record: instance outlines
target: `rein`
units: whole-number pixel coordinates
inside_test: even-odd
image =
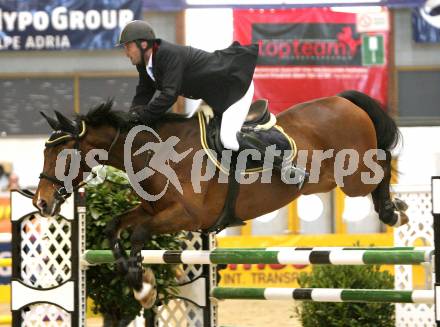
[[[60,180],[55,176],[48,175],[43,172],[39,175],[39,179],[45,179],[51,181],[55,185],[59,185],[60,187],[56,189],[55,195],[54,196],[56,200],[64,202],[68,198],[69,198],[72,193],[75,192],[82,187],[88,182],[82,180],[78,185],[74,186],[70,193],[65,186],[64,181]],[[110,146],[108,150],[108,154],[109,156],[112,150],[120,136],[120,128],[118,128],[115,137],[114,137]],[[74,139],[75,139],[74,150],[80,152],[79,146],[79,142],[82,137],[85,133],[81,135],[73,135]],[[98,175],[92,171],[93,178]]]

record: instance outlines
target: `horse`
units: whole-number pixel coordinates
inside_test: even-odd
[[[323,157],[316,182],[307,181],[301,189],[295,184],[282,181],[277,171],[269,183],[262,181],[262,171],[255,182],[241,185],[235,203],[235,212],[243,221],[255,218],[285,206],[302,194],[306,195],[331,191],[339,184],[342,191],[349,197],[372,195],[375,210],[382,222],[396,227],[407,222],[408,218],[405,214],[406,204],[392,200],[390,195],[391,163],[391,151],[397,146],[400,136],[397,126],[378,101],[363,93],[356,91],[346,91],[337,95],[313,100],[295,105],[276,116],[277,124],[295,143],[297,150],[307,154],[306,171],[311,171],[313,151],[329,151],[336,153],[349,149],[353,150],[362,158],[370,150],[382,150],[385,156],[380,158],[378,153],[372,159],[382,170],[381,178],[368,184],[363,181],[365,174],[372,174],[371,169],[362,159],[353,171],[338,182],[335,173],[335,156]],[[191,171],[195,155],[201,148],[199,121],[196,117],[184,118],[169,114],[156,124],[152,132],[144,130],[132,137],[132,147],[127,154],[132,163],[133,172],[143,172],[147,177],[138,184],[149,194],[163,194],[160,198],[153,200],[140,199],[140,204],[131,210],[113,219],[105,229],[115,260],[118,272],[125,275],[137,298],[146,307],[152,306],[156,294],[152,288],[154,276],[144,277],[140,252],[148,238],[155,234],[206,230],[215,224],[224,207],[228,191],[228,183],[220,182],[219,177],[225,173],[216,167],[215,178],[200,182],[200,190],[195,191],[192,184]],[[132,128],[126,112],[115,110],[110,100],[93,108],[86,114],[69,118],[56,111],[56,119],[43,115],[54,130],[45,146],[43,171],[32,202],[42,216],[52,216],[58,214],[61,205],[71,192],[82,185],[85,172],[91,171],[86,154],[97,149],[106,149],[109,158],[99,158],[94,164],[106,164],[125,171],[124,146]],[[157,136],[164,140],[181,140],[173,143],[175,154],[189,154],[167,162],[178,178],[180,188],[169,184],[169,178],[159,173],[146,173],[146,168],[153,151],[139,151],[147,144],[157,143]],[[78,174],[72,181],[71,190],[67,188],[63,179],[56,175],[56,164],[58,156],[65,150],[75,150],[80,159]],[[119,243],[119,233],[126,228],[132,228],[131,240],[132,246],[129,257]],[[208,161],[201,165],[207,171]],[[161,151],[160,147],[154,151]],[[348,163],[345,157],[344,164]]]

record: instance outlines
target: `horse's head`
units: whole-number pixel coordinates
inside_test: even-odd
[[[75,189],[79,187],[83,174],[83,168],[80,148],[82,139],[86,134],[86,123],[82,120],[71,120],[60,113],[56,111],[56,119],[46,116],[43,112],[42,114],[54,131],[45,143],[43,172],[40,175],[40,181],[36,192],[33,199],[33,204],[39,211],[42,216],[52,216],[58,214],[62,203],[68,198]],[[71,176],[72,171],[75,171],[75,176]]]

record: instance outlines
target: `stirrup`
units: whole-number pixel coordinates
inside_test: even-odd
[[[280,174],[281,174],[281,178],[283,182],[288,182],[290,183],[289,179],[293,178],[299,180],[294,184],[298,186],[298,190],[301,190],[310,174],[303,169],[299,167],[294,166],[293,164],[289,164],[281,169]]]

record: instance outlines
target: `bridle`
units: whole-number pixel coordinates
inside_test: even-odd
[[[70,191],[66,188],[64,181],[61,180],[54,176],[49,175],[43,172],[41,172],[38,179],[44,179],[48,180],[52,182],[55,190],[54,196],[56,201],[60,203],[64,203],[72,194],[81,188],[88,182],[82,181],[77,185],[73,187]],[[72,139],[75,141],[73,149],[77,152],[80,152],[80,140],[86,133],[86,129],[85,124],[86,123],[82,122],[83,126],[83,131],[74,134],[64,135],[54,140],[46,142],[46,147],[48,147],[65,142]],[[121,132],[119,127],[117,131],[107,152],[109,156],[119,137]],[[93,178],[98,175],[92,171]],[[55,188],[55,185],[59,185],[59,188]]]

